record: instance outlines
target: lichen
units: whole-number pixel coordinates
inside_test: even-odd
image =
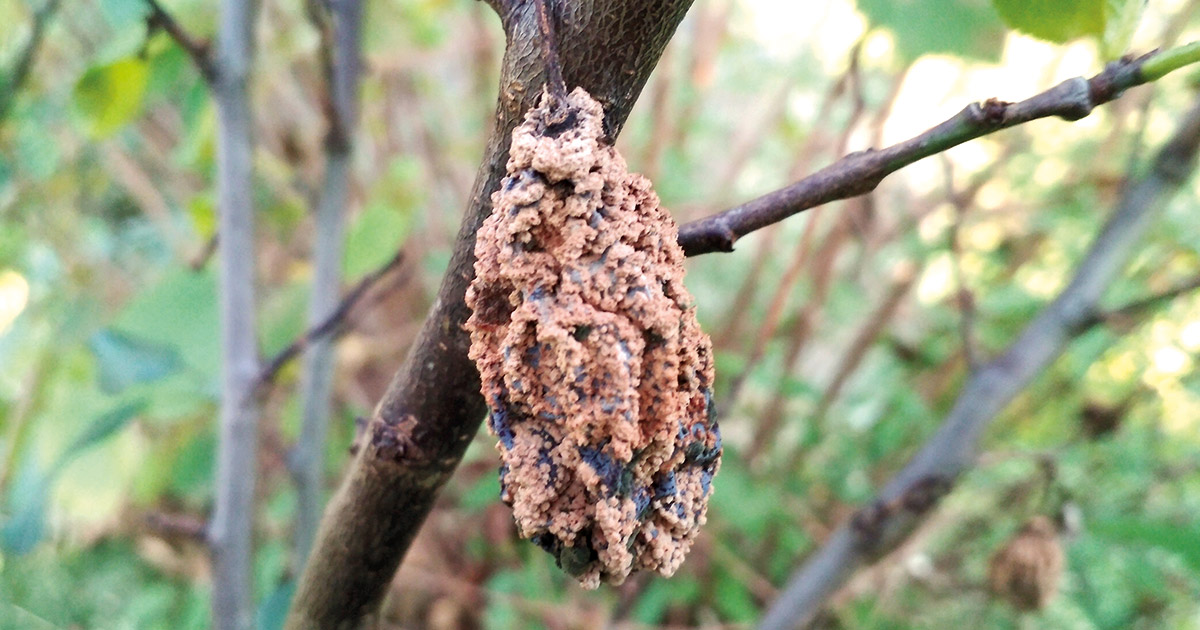
[[[490,411],[488,427],[500,439],[502,499],[511,505],[519,532],[554,555],[562,568],[590,588],[604,581],[618,585],[634,570],[654,570],[670,576],[682,562],[704,520],[722,447],[711,399],[713,376],[711,343],[699,326],[683,278],[683,253],[677,242],[677,227],[644,177],[629,173],[621,155],[604,140],[602,107],[580,88],[563,105],[546,94],[513,134],[507,176],[492,198],[494,209],[477,234],[475,278],[466,296],[473,313],[466,326]]]

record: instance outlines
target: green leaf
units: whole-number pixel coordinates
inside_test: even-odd
[[[1013,29],[1051,42],[1062,43],[1084,36],[1104,36],[1106,20],[1106,0],[993,0],[993,5],[1006,24]]]
[[[144,60],[131,56],[103,65],[89,68],[76,84],[73,93],[75,109],[83,119],[88,133],[97,138],[110,136],[140,113],[149,75],[148,66]]]
[[[1089,525],[1090,532],[1114,542],[1122,544],[1140,543],[1156,547],[1177,555],[1186,562],[1194,570],[1200,572],[1200,525],[1182,526],[1176,523],[1117,517],[1095,522]]]
[[[662,579],[654,579],[643,590],[630,614],[633,620],[647,624],[659,624],[672,606],[690,609],[700,597],[700,585],[693,577],[686,575],[679,575],[670,580]]]
[[[6,501],[6,512],[12,515],[0,529],[0,546],[8,553],[18,555],[26,553],[33,549],[44,536],[46,503],[52,476],[40,467],[32,456],[27,455],[22,461],[20,469],[8,490]]]
[[[96,417],[62,452],[51,470],[51,474],[56,474],[60,471],[74,458],[113,435],[123,428],[145,408],[145,401],[137,400],[122,404]]]
[[[289,345],[303,334],[307,327],[307,306],[309,301],[310,285],[305,282],[293,282],[274,291],[263,301],[259,316],[259,330],[261,330],[262,344],[266,356],[272,356]]]
[[[278,630],[283,628],[289,607],[296,588],[296,581],[288,580],[276,587],[260,604],[257,611],[257,621],[256,625],[258,630]]]
[[[382,265],[392,257],[405,239],[411,226],[411,214],[383,203],[375,203],[367,208],[352,226],[346,240],[344,266],[346,279],[354,279]]]
[[[481,511],[488,506],[498,501],[500,494],[498,476],[494,474],[485,474],[464,492],[459,502],[464,509],[475,512]]]
[[[994,11],[985,0],[957,0],[951,3],[940,0],[858,0],[858,8],[874,26],[886,28],[894,33],[897,53],[904,61],[911,61],[923,55],[942,53],[988,61],[998,61],[1003,48],[1004,30]]]
[[[758,606],[745,584],[743,583],[722,567],[716,571],[713,588],[715,595],[713,603],[715,608],[723,619],[736,623],[749,623],[758,617]]]
[[[99,7],[107,23],[115,30],[136,26],[139,22],[144,22],[151,6],[144,0],[99,0]]]
[[[1105,59],[1117,59],[1128,49],[1141,19],[1146,4],[1144,0],[1106,0],[1106,22],[1102,39],[1102,54]]]
[[[215,389],[215,381],[219,368],[219,355],[216,281],[211,272],[194,272],[182,267],[169,273],[156,283],[134,297],[117,318],[112,328],[147,342],[174,347],[187,366],[214,380],[210,385]]]
[[[149,342],[123,332],[111,329],[104,329],[93,335],[88,342],[88,346],[96,360],[99,368],[98,380],[102,391],[112,394],[119,393],[134,384],[152,382],[178,372],[183,367],[178,355],[172,346]]]
[[[142,408],[142,401],[122,405],[98,416],[65,448],[51,467],[43,469],[31,454],[26,454],[19,471],[6,499],[6,511],[12,515],[0,529],[0,545],[5,551],[18,555],[31,551],[44,536],[46,507],[55,478],[73,458],[112,435],[127,424]]]

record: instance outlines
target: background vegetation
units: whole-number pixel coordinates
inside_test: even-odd
[[[1141,173],[1191,103],[1195,77],[1181,73],[1131,92],[1082,121],[1043,120],[985,138],[904,169],[869,196],[821,208],[739,241],[736,252],[692,259],[687,282],[718,351],[718,399],[726,447],[706,530],[676,577],[636,576],[623,586],[583,592],[541,551],[516,537],[508,509],[498,501],[494,440],[481,430],[401,568],[384,616],[399,627],[457,628],[744,627],[758,618],[796,567],[924,442],[952,402],[972,360],[999,351],[1063,285],[1129,176]],[[208,559],[200,536],[213,500],[214,421],[220,392],[213,180],[215,112],[209,90],[185,50],[151,21],[141,0],[86,0],[48,11],[27,1],[0,5],[0,171],[0,627],[201,628],[210,625]],[[839,591],[821,624],[847,628],[971,627],[1194,628],[1200,620],[1200,302],[1186,293],[1147,312],[1108,319],[1083,335],[990,428],[980,462],[908,543]],[[727,0],[698,3],[667,50],[617,146],[684,223],[785,184],[849,152],[905,140],[987,96],[1019,101],[1067,77],[1095,74],[1114,50],[1142,51],[1200,38],[1199,2],[1153,1],[1137,23],[1023,19],[1010,3],[858,0],[799,3]],[[403,257],[351,310],[337,348],[336,404],[325,459],[330,488],[345,465],[357,418],[370,415],[436,294],[491,116],[503,35],[489,7],[469,0],[372,0],[366,4],[362,105],[352,170],[343,282],[349,287],[403,251]],[[325,116],[316,33],[301,3],[265,3],[253,89],[261,354],[271,358],[303,334],[311,275],[312,207],[322,177]],[[254,574],[260,628],[278,628],[296,577],[290,535],[298,504],[287,463],[299,430],[298,365],[287,364],[263,392]],[[1021,616],[987,596],[987,559],[1030,515],[1065,513],[1072,522],[1060,595],[1042,612]],[[1200,189],[1191,181],[1155,227],[1107,301],[1117,307],[1200,277]],[[175,19],[203,38],[216,29],[211,3],[181,0],[168,5]],[[20,89],[11,84],[32,36],[42,40]],[[1046,44],[1006,29],[1001,17],[1033,34],[1072,42]]]

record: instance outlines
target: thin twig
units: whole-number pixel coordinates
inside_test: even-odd
[[[162,28],[190,57],[205,81],[211,85],[216,80],[217,72],[217,66],[212,57],[210,43],[192,36],[165,10],[157,0],[146,0],[150,12],[147,18],[147,24],[151,29]]]
[[[1127,326],[1130,322],[1137,321],[1156,309],[1185,294],[1200,290],[1200,276],[1196,276],[1173,286],[1159,293],[1144,297],[1117,308],[1096,313],[1082,325],[1089,328],[1101,325]]]
[[[964,218],[970,206],[969,198],[955,190],[954,184],[953,165],[944,153],[939,156],[943,166],[947,193],[954,210],[954,220],[949,228],[948,239],[951,265],[956,289],[955,300],[959,310],[959,329],[964,357],[969,370],[974,371],[981,362],[981,357],[976,340],[976,311],[974,294],[967,285],[966,276],[962,262],[961,231]]]
[[[30,36],[19,55],[8,80],[0,86],[0,122],[6,117],[17,95],[28,78],[38,52],[44,40],[45,32],[49,21],[58,8],[61,0],[47,0],[41,8],[34,12]]]
[[[1054,116],[1069,120],[1078,120],[1088,115],[1098,106],[1113,100],[1129,88],[1155,80],[1170,71],[1197,60],[1192,48],[1200,43],[1162,52],[1153,52],[1135,59],[1125,59],[1109,64],[1105,70],[1089,79],[1074,77],[1022,102],[1009,103],[993,98],[981,103],[973,103],[951,118],[915,137],[887,148],[853,153],[796,183],[720,213],[680,226],[679,242],[689,256],[721,251],[732,251],[735,242],[743,236],[808,209],[840,199],[862,195],[875,189],[886,176],[908,165],[973,139],[1034,120]]]
[[[812,620],[828,597],[860,567],[881,557],[903,542],[940,498],[949,492],[958,476],[974,464],[978,442],[989,423],[1082,332],[1088,329],[1102,294],[1123,269],[1134,248],[1175,191],[1179,189],[1192,172],[1200,139],[1200,101],[1196,102],[1173,139],[1160,152],[1152,171],[1129,189],[1079,265],[1069,285],[1025,329],[1005,352],[970,375],[943,424],[906,466],[884,488],[876,501],[842,525],[791,579],[759,625],[762,630],[782,630],[805,626]]]
[[[378,282],[401,264],[404,259],[404,251],[399,251],[385,264],[363,277],[341,300],[333,311],[323,320],[312,327],[282,350],[274,355],[263,367],[255,379],[257,391],[261,393],[262,389],[271,385],[282,369],[315,341],[339,334],[348,315]]]

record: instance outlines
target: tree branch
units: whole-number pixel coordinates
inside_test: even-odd
[[[1200,276],[1196,276],[1173,286],[1161,292],[1144,297],[1117,308],[1096,313],[1082,325],[1089,328],[1100,325],[1108,324],[1123,326],[1132,321],[1136,321],[1150,312],[1183,295],[1200,289]]]
[[[217,67],[211,55],[209,42],[192,37],[162,6],[157,0],[146,0],[150,10],[147,20],[147,24],[151,29],[161,28],[188,54],[204,79],[210,86],[215,82],[217,74]]]
[[[253,627],[252,536],[255,479],[257,474],[258,404],[252,393],[259,365],[256,325],[254,233],[253,126],[248,87],[254,52],[254,28],[258,11],[257,0],[222,0],[220,7],[216,69],[211,85],[217,108],[217,159],[218,233],[221,245],[219,260],[219,304],[222,356],[222,387],[215,480],[215,507],[208,534],[213,560],[213,620],[214,628],[244,630]]]
[[[808,209],[841,199],[861,195],[874,190],[886,176],[915,162],[976,138],[1037,119],[1054,116],[1073,121],[1085,117],[1098,106],[1114,100],[1129,88],[1153,81],[1175,69],[1200,60],[1200,42],[1163,52],[1153,52],[1135,59],[1128,58],[1110,63],[1105,70],[1089,79],[1074,77],[1022,102],[1009,103],[992,98],[980,103],[973,103],[951,118],[915,137],[887,148],[852,153],[796,183],[717,214],[681,226],[678,239],[687,256],[731,251],[739,238]]]
[[[512,131],[540,95],[546,76],[535,3],[506,4],[505,29],[507,37],[496,116],[449,266],[432,309],[406,360],[378,405],[342,485],[330,503],[291,607],[286,627],[293,629],[355,627],[370,624],[400,561],[484,417],[485,408],[475,367],[468,357],[469,337],[461,327],[470,314],[463,297],[473,275],[475,232],[492,210],[490,198],[504,175]],[[555,5],[559,60],[566,85],[583,87],[604,106],[606,135],[615,138],[669,39],[690,5],[691,0],[580,0]]]
[[[256,388],[259,392],[272,384],[280,371],[292,360],[315,342],[322,339],[339,336],[344,327],[345,321],[349,314],[376,284],[400,265],[404,259],[404,251],[399,251],[388,262],[366,275],[346,294],[332,311],[322,320],[313,324],[305,333],[271,358],[263,367],[256,379]]]
[[[6,117],[17,95],[28,78],[38,52],[42,44],[49,21],[58,8],[60,0],[47,0],[42,7],[34,12],[30,35],[28,40],[18,56],[12,71],[7,81],[0,85],[0,122]]]
[[[861,566],[878,559],[900,544],[933,505],[951,489],[956,478],[973,464],[983,429],[1094,320],[1097,305],[1108,285],[1119,275],[1137,242],[1193,169],[1200,137],[1200,100],[1187,115],[1173,139],[1160,152],[1151,172],[1127,190],[1111,217],[1093,243],[1068,286],[1025,329],[1004,353],[971,374],[942,425],[912,460],[886,485],[877,500],[835,531],[816,554],[790,579],[778,601],[774,602],[759,626],[764,630],[781,630],[808,625],[825,600]]]

